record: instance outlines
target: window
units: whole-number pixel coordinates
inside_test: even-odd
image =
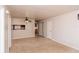
[[[25,30],[25,25],[13,25],[12,28],[14,30]]]

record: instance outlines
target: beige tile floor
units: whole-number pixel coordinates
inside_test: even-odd
[[[38,38],[28,38],[20,39],[16,39],[12,41],[12,47],[10,49],[10,53],[68,53],[75,52],[79,52],[79,51],[76,50],[63,45],[56,42],[50,39],[45,38],[41,37],[36,37]]]

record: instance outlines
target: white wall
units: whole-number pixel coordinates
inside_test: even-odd
[[[46,37],[47,37],[47,20],[43,20],[43,24],[44,22],[43,27],[43,36]]]
[[[7,9],[6,7],[5,14],[5,52],[9,52],[9,48],[11,47],[11,18],[10,13]]]
[[[12,38],[11,27],[11,16],[9,11],[8,15],[7,19],[8,17],[8,47],[10,48],[11,47],[11,43],[12,39],[11,36]]]
[[[4,6],[0,6],[0,52],[5,52],[5,44],[4,46],[5,42],[5,29],[4,31],[5,27],[4,28],[5,24],[4,26],[5,22],[5,18],[4,20],[5,12],[5,7]]]
[[[53,32],[52,34],[53,28],[53,21],[50,19],[48,19],[47,22],[47,38],[53,39],[52,38],[52,36]]]
[[[5,6],[0,6],[0,52],[9,52],[9,49],[11,47],[11,34],[10,33],[11,33],[11,27],[8,27],[11,26],[11,23],[10,22],[11,19],[9,19],[10,17],[9,17],[9,14],[6,12],[7,8]],[[9,21],[9,22],[8,21]],[[8,26],[9,25],[9,26]],[[8,35],[9,34],[9,35]]]
[[[31,19],[29,19],[33,22],[25,23],[25,18],[12,18],[12,26],[13,24],[17,25],[15,24],[20,25],[25,25],[25,27],[26,25],[25,30],[12,30],[12,39],[18,39],[22,38],[35,37],[35,23],[34,25],[35,21],[36,20]]]
[[[47,35],[47,24],[46,20],[43,20],[39,22],[39,35],[46,37]]]
[[[77,17],[77,14],[79,14],[79,10],[75,11],[61,15],[60,16],[52,17],[48,19],[47,19],[46,23],[47,21],[47,37],[61,43],[71,47],[79,50],[79,21]]]
[[[39,28],[38,27],[39,33],[39,35],[43,36],[43,22],[40,21],[38,26]]]

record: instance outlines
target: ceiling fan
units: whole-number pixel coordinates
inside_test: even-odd
[[[31,22],[31,19],[30,21],[28,17],[26,17],[25,20],[26,23]]]

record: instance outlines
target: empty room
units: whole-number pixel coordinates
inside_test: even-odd
[[[2,25],[0,25],[0,27],[3,26],[5,26],[0,29],[0,31],[4,31],[4,35],[3,33],[0,33],[0,35],[3,34],[4,36],[4,38],[0,37],[1,41],[0,42],[4,42],[2,43],[0,43],[1,47],[0,45],[1,50],[0,50],[1,52],[12,53],[78,53],[79,51],[79,6],[77,5],[7,5],[5,6],[0,6],[0,19],[2,20],[1,23]],[[4,24],[2,24],[3,23],[4,21]],[[3,29],[5,30],[2,30]]]

